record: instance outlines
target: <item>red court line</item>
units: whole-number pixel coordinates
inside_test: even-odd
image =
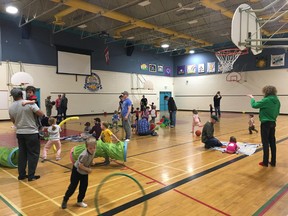
[[[192,197],[193,196],[191,196],[176,189],[172,189],[172,190],[197,202],[203,205],[220,213],[227,216],[231,216],[230,215],[212,206],[197,199]],[[160,185],[167,186],[167,185],[149,176],[148,176],[145,174],[132,168],[125,165],[124,166],[128,169],[129,169],[145,177],[150,179],[154,182],[156,182],[160,184]],[[114,162],[118,164],[118,165],[122,165],[124,164],[119,163],[116,161]]]

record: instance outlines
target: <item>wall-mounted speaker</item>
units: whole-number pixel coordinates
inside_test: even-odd
[[[132,54],[134,50],[134,45],[130,43],[127,43],[126,51],[126,55],[128,56],[132,56]]]
[[[31,23],[32,22],[28,23],[21,27],[21,33],[22,39],[30,39],[31,29],[32,25],[31,27]]]

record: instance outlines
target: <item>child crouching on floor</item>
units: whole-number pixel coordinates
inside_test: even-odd
[[[225,152],[231,154],[237,153],[237,152],[239,148],[237,145],[237,141],[235,137],[233,136],[231,136],[228,144],[226,148]]]
[[[77,199],[77,206],[85,208],[89,205],[83,202],[88,185],[88,176],[92,171],[93,170],[89,167],[92,165],[96,148],[96,139],[93,137],[91,137],[86,140],[86,149],[82,152],[78,158],[78,160],[74,163],[70,179],[70,184],[66,192],[61,205],[62,209],[66,209],[67,207],[67,203],[69,199],[74,193],[80,181],[79,192]]]

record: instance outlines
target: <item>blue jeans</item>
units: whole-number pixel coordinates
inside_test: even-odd
[[[170,111],[170,124],[171,126],[175,126],[176,124],[176,112],[178,111]]]
[[[220,106],[216,107],[215,105],[215,115],[219,117],[221,117],[221,115]]]
[[[129,115],[127,120],[126,120],[123,118],[122,120],[123,128],[125,132],[125,139],[131,139],[131,116]]]
[[[207,149],[215,147],[221,147],[223,144],[216,138],[215,137],[208,139],[205,143],[205,148]]]

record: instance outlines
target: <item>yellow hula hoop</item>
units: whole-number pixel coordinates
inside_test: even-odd
[[[60,127],[65,123],[68,121],[73,120],[79,120],[79,117],[78,116],[75,116],[67,118],[66,119],[61,121],[59,124]],[[55,154],[57,151],[56,146],[53,144],[53,149]]]

